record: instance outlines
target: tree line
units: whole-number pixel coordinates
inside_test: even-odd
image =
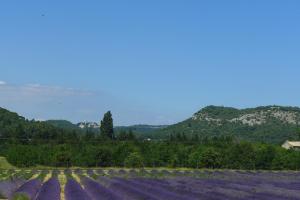
[[[73,144],[63,144],[53,145],[49,144],[35,145],[1,145],[2,154],[7,157],[8,161],[12,164],[18,167],[50,166],[55,167],[175,167],[223,169],[266,170],[300,170],[300,152],[282,149],[281,147],[267,144],[255,144],[247,142],[235,142],[223,144],[221,142],[211,141],[207,144],[167,142],[167,141],[158,142],[136,141],[107,141],[96,144],[81,143]]]

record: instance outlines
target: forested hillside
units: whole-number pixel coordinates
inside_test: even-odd
[[[246,142],[242,142],[234,137],[224,137],[219,131],[218,137],[211,137],[218,134],[206,135],[207,137],[188,138],[183,134],[162,140],[145,141],[137,138],[133,132],[122,130],[117,134],[113,128],[113,121],[111,111],[105,114],[100,124],[101,134],[96,134],[87,130],[86,132],[78,132],[73,129],[65,129],[56,127],[46,122],[39,122],[27,120],[17,114],[4,109],[0,109],[0,156],[5,156],[12,165],[19,167],[45,166],[60,167],[72,167],[76,166],[85,167],[179,167],[206,168],[247,169],[291,169],[296,170],[300,169],[299,152],[283,150],[279,145]],[[195,114],[193,118],[179,124],[166,128],[161,133],[178,130],[190,130],[195,127],[193,134],[200,128],[214,127],[208,130],[212,133],[224,124],[229,124],[243,126],[263,126],[269,119],[262,117],[267,111],[271,119],[276,118],[275,122],[286,121],[286,127],[290,127],[290,131],[296,130],[298,109],[287,108],[287,111],[281,108],[271,108],[272,112],[267,108],[260,108],[260,119],[255,113],[255,118],[252,110],[242,110],[214,107],[209,107]],[[228,131],[228,136],[231,130],[235,130],[233,125]],[[252,117],[245,119],[244,114]],[[290,135],[281,135],[287,139]],[[282,119],[282,115],[287,116]]]
[[[79,127],[71,122],[66,120],[49,120],[45,121],[45,122],[59,128],[68,129],[72,129],[79,130]]]
[[[80,132],[84,132],[88,131],[99,134],[100,130],[100,126],[98,123],[94,122],[81,122],[77,124],[73,124],[72,122],[65,120],[47,120],[46,122],[58,128],[68,129],[75,130]],[[141,125],[121,126],[115,126],[114,129],[117,134],[122,132],[126,132],[130,131],[134,133],[137,137],[141,139],[145,139],[149,137],[149,134],[157,130],[159,130],[168,127],[165,125],[145,125],[141,124]]]
[[[158,126],[150,125],[134,125],[132,126],[119,126],[115,127],[115,131],[117,132],[128,131],[132,131],[138,138],[143,139],[147,139],[150,135],[152,132],[163,129],[164,128],[169,127],[165,125],[156,125]]]
[[[264,142],[276,144],[280,144],[286,140],[299,140],[300,108],[294,107],[269,106],[247,109],[238,109],[225,107],[209,106],[196,113],[190,118],[177,124],[169,126],[160,126],[140,125],[114,128],[116,139],[121,133],[121,138],[124,138],[124,132],[132,132],[137,138],[142,139],[150,137],[157,140],[185,141],[190,140],[196,141],[214,137],[225,136],[229,136],[241,140],[256,142]],[[2,142],[13,141],[19,141],[28,142],[37,141],[41,142],[49,140],[53,142],[78,141],[80,139],[87,139],[91,141],[101,140],[100,136],[100,129],[82,129],[68,121],[62,120],[53,120],[42,122],[27,119],[5,109],[0,108],[0,135]]]
[[[28,120],[20,116],[16,113],[14,113],[0,107],[0,135],[1,143],[31,143],[35,142],[42,143],[46,143],[53,142],[62,143],[66,141],[79,139],[76,131],[69,129],[65,129],[56,127],[46,122],[35,121],[33,120]]]
[[[153,133],[153,138],[175,139],[178,138],[199,138],[219,136],[233,136],[238,139],[257,142],[263,142],[279,144],[288,139],[293,140],[299,139],[300,112],[300,108],[293,107],[270,106],[247,109],[238,109],[225,107],[209,106],[196,113],[190,118],[184,121]]]

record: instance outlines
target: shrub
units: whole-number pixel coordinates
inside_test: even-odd
[[[200,158],[200,166],[204,168],[211,168],[215,169],[216,168],[220,168],[221,166],[221,154],[213,148],[207,148],[202,154]]]
[[[17,194],[13,196],[12,200],[30,200],[30,199],[27,195],[23,194]]]
[[[126,167],[133,168],[139,168],[143,167],[143,159],[141,155],[137,152],[135,152],[131,153],[125,160],[124,163]]]

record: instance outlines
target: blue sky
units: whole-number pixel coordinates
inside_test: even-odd
[[[45,119],[66,119],[76,122],[84,120],[99,121],[105,111],[112,110],[117,125],[125,125],[142,123],[153,124],[170,124],[187,118],[204,106],[213,104],[217,105],[232,106],[240,108],[274,104],[299,106],[300,45],[300,2],[295,0],[282,1],[270,0],[220,1],[215,0],[199,1],[194,0],[186,1],[179,0],[125,1],[60,1],[56,0],[46,1],[10,1],[1,1],[0,11],[0,106],[17,112],[28,118]]]

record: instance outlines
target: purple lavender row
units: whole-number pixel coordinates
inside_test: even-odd
[[[231,183],[227,181],[221,180],[210,179],[200,180],[189,178],[183,180],[179,179],[179,180],[175,179],[170,181],[170,184],[169,189],[172,189],[183,192],[187,192],[191,191],[191,193],[197,194],[199,195],[211,197],[211,196],[218,197],[222,197],[222,195],[225,200],[225,197],[232,199],[239,199],[242,197],[250,196],[250,193],[253,192],[253,187],[249,186],[241,185],[231,185]],[[154,181],[152,180],[140,180],[147,183],[153,183]],[[155,180],[157,185],[161,185],[156,181]],[[167,187],[164,185],[160,186],[163,187]],[[206,198],[209,199],[211,198]]]
[[[51,178],[50,180],[43,184],[43,185],[40,191],[37,196],[36,200],[60,200],[60,194],[61,190],[60,188],[60,184],[57,178]]]
[[[160,198],[157,198],[152,194],[146,192],[137,188],[131,186],[121,181],[114,179],[111,180],[103,177],[101,179],[97,179],[101,182],[101,181],[105,181],[111,191],[115,191],[116,192],[120,195],[126,200],[132,200],[136,199],[147,200],[157,200]]]
[[[139,187],[143,186],[145,189],[150,188],[165,190],[173,193],[180,196],[181,196],[182,199],[192,198],[190,199],[203,199],[207,200],[212,199],[216,200],[217,199],[223,200],[230,199],[228,200],[240,199],[235,197],[237,196],[230,193],[223,193],[222,189],[216,187],[212,187],[208,182],[208,186],[204,185],[195,187],[190,184],[178,184],[176,178],[175,180],[171,179],[167,185],[166,180],[156,179],[133,179],[129,181],[131,181],[136,183],[138,188]]]
[[[300,200],[297,198],[288,198],[272,194],[268,193],[259,193],[257,194],[253,194],[253,195],[246,198],[240,199],[243,200]]]
[[[255,172],[249,171],[251,172],[239,171],[226,171],[222,172],[224,177],[222,178],[231,178],[229,179],[235,178],[241,180],[248,179],[253,180],[267,182],[276,180],[276,183],[279,179],[280,181],[284,180],[288,180],[288,181],[292,180],[296,181],[299,180],[300,177],[297,177],[297,173],[293,172],[288,173],[286,172]]]
[[[167,180],[157,179],[133,179],[129,181],[135,182],[135,184],[139,185],[139,187],[143,186],[145,189],[150,188],[164,190],[172,193],[175,195],[180,196],[181,199],[204,199],[208,200],[211,199],[212,195],[207,193],[213,191],[211,190],[204,190],[204,188],[203,187],[193,188],[190,187],[185,185],[179,185],[175,184],[176,180],[171,179],[168,183]],[[215,192],[213,196],[214,198],[212,199],[223,199],[221,200],[229,199],[233,200],[233,198],[230,198],[226,195]]]
[[[65,196],[66,200],[92,200],[92,199],[83,189],[80,185],[79,183],[72,179],[69,179],[65,187]]]
[[[112,191],[107,188],[103,186],[97,182],[91,179],[86,177],[82,177],[81,180],[84,186],[87,193],[91,196],[93,200],[120,200],[124,199],[122,198],[118,195]]]
[[[273,184],[274,186],[286,189],[295,190],[299,190],[300,192],[300,181],[298,182],[291,182],[287,183],[283,182],[285,183],[275,182]]]
[[[217,190],[225,192],[232,191],[236,190],[237,192],[231,194],[239,193],[243,193],[249,196],[255,194],[263,193],[267,194],[267,193],[279,196],[284,199],[289,198],[300,199],[299,186],[296,182],[287,183],[287,182],[283,183],[273,182],[269,181],[265,182],[250,180],[239,181],[235,181],[208,179],[200,180],[188,178],[186,179],[177,181],[174,181],[174,184],[182,188],[186,186],[197,192],[197,188],[207,189],[208,188],[213,188]]]
[[[1,181],[0,184],[0,199],[7,199],[12,196],[13,192],[17,190],[23,183],[24,185],[24,181],[20,179],[16,179],[14,180],[9,180]]]
[[[203,199],[208,200],[212,199],[229,200],[239,199],[240,198],[235,198],[235,196],[228,194],[221,193],[220,191],[216,192],[213,191],[213,187],[212,189],[205,190],[205,189],[200,187],[195,189],[181,185],[180,186],[173,183],[173,181],[169,182],[165,180],[159,179],[130,179],[132,180],[128,180],[130,184],[134,184],[135,186],[153,193],[159,197],[163,197],[160,199]],[[167,196],[169,193],[169,197]]]
[[[247,199],[246,197],[263,194],[267,195],[272,196],[283,199],[300,199],[300,195],[299,190],[295,190],[295,183],[293,183],[292,187],[288,188],[288,183],[285,188],[278,187],[278,184],[269,182],[266,183],[246,180],[244,182],[240,181],[236,182],[234,181],[222,180],[208,179],[200,180],[189,178],[182,180],[176,180],[176,179],[172,181],[172,186],[174,187],[191,189],[194,192],[206,191],[206,193],[210,194],[213,188],[214,195],[217,193],[229,196],[232,198],[238,197],[243,199]],[[201,188],[201,190],[198,189]]]
[[[36,196],[38,192],[41,187],[42,183],[39,179],[34,179],[29,181],[24,184],[18,189],[16,191],[13,195],[13,199],[18,197],[19,196],[24,195],[30,199],[34,199]]]
[[[179,194],[173,191],[170,191],[165,188],[158,186],[155,184],[146,184],[141,182],[137,180],[131,179],[133,180],[128,180],[116,178],[115,180],[118,180],[124,184],[125,184],[145,192],[150,193],[158,199],[163,199],[182,200],[194,200],[199,199],[199,196],[194,194],[195,193],[190,192],[183,194]]]

